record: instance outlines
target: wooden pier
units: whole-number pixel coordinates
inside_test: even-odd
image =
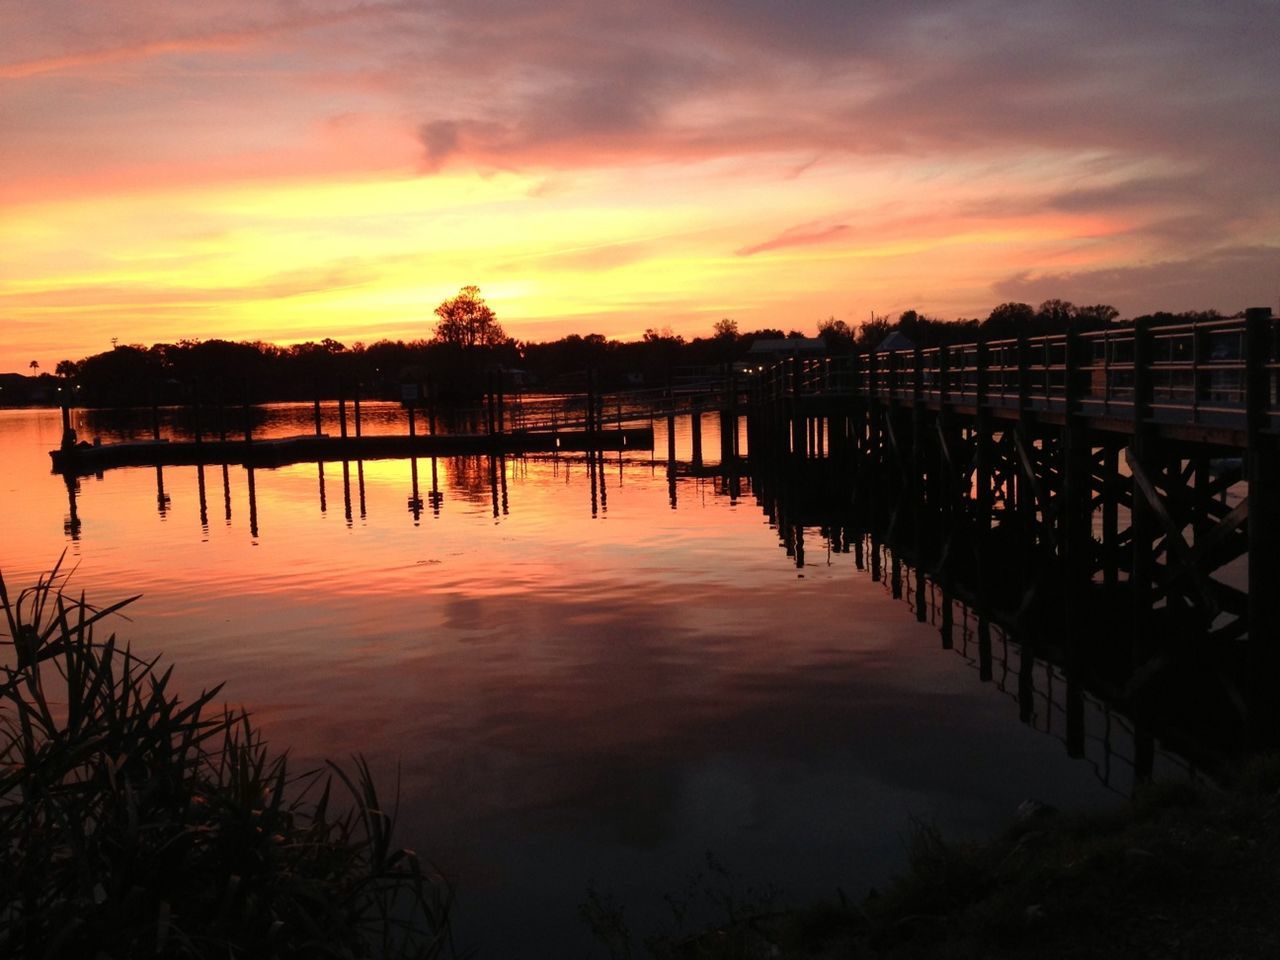
[[[654,440],[650,427],[627,427],[618,429],[519,431],[487,434],[370,435],[338,437],[321,434],[264,439],[144,440],[109,444],[81,444],[50,451],[54,472],[75,475],[87,475],[122,466],[169,466],[224,463],[258,467],[275,467],[302,462],[332,462],[346,460],[477,455],[509,455],[600,450],[650,449]]]
[[[1157,673],[1181,650],[1195,649],[1205,669],[1222,671],[1225,697],[1247,705],[1250,729],[1272,741],[1280,728],[1270,687],[1280,667],[1280,333],[1268,309],[1241,318],[1159,326],[1118,326],[1104,330],[780,363],[757,373],[750,392],[749,447],[755,464],[772,457],[779,475],[800,476],[804,464],[824,461],[858,517],[846,539],[871,538],[875,558],[886,543],[915,570],[1027,637],[1033,621],[1054,623],[1058,635],[1082,637],[1098,629],[1099,611],[1121,616],[1126,655],[1135,670]],[[1077,657],[1085,642],[1062,653]]]

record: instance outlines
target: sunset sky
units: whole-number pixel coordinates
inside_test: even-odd
[[[633,340],[649,326],[706,336],[717,318],[808,332],[830,314],[852,323],[911,307],[944,318],[985,315],[1002,300],[1110,302],[1126,316],[1157,309],[1277,307],[1280,296],[1280,4],[1275,0],[1144,0],[873,2],[858,0],[538,0],[279,0],[39,0],[0,0],[0,371],[43,368],[123,344],[220,337],[281,342],[429,337],[434,306],[466,283],[479,285],[510,335],[532,341],[591,331]]]

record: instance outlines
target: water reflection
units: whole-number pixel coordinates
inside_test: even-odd
[[[199,514],[201,530],[206,538],[208,534],[208,516],[207,499],[205,475],[205,468],[203,464],[199,464],[197,468]]]
[[[978,679],[1015,702],[1019,721],[1058,741],[1070,757],[1085,761],[1101,783],[1118,794],[1128,796],[1137,785],[1158,776],[1195,777],[1199,775],[1191,761],[1160,743],[1151,727],[1136,721],[1109,699],[1088,690],[1078,675],[1063,665],[1036,655],[1034,635],[1020,639],[993,623],[987,615],[949,594],[946,587],[898,560],[896,565],[904,571],[904,577],[920,586],[909,595],[896,597],[913,611],[917,620],[937,628],[941,649],[954,652],[978,674]],[[888,548],[880,546],[878,552],[889,555]],[[892,598],[893,584],[884,585]]]
[[[156,499],[157,509],[161,519],[164,519],[171,502],[171,497],[165,492],[163,467],[155,466],[156,482]]]
[[[78,477],[68,474],[63,476],[66,488],[69,507],[69,511],[64,521],[64,533],[73,541],[79,541],[81,533],[81,521],[78,514],[77,503],[77,497],[80,491],[80,481]]]
[[[953,647],[957,608],[965,616],[964,650],[973,639],[973,662],[983,683],[995,682],[1003,692],[1007,677],[996,678],[992,643],[1016,648],[1018,663],[1012,688],[1021,722],[1035,726],[1037,669],[1062,679],[1066,750],[1072,757],[1084,757],[1086,692],[1112,716],[1124,716],[1128,725],[1128,766],[1138,781],[1152,776],[1161,739],[1178,754],[1215,770],[1254,742],[1244,732],[1248,711],[1223,657],[1206,634],[1193,643],[1170,642],[1159,660],[1134,662],[1126,609],[1098,578],[1087,610],[1063,611],[1063,596],[1045,588],[1045,575],[1035,560],[1036,545],[1011,526],[996,527],[991,534],[1001,551],[979,565],[947,563],[950,541],[945,529],[928,529],[933,548],[924,548],[925,530],[921,508],[907,496],[899,497],[890,511],[877,510],[874,485],[868,484],[855,496],[840,480],[840,464],[829,461],[792,461],[756,470],[755,497],[778,531],[779,544],[798,569],[806,569],[806,533],[817,528],[830,556],[853,548],[856,568],[869,571],[872,582],[883,582],[890,598],[908,603],[919,623],[935,622],[946,650]],[[982,599],[998,595],[1021,600],[1007,606]],[[936,498],[931,505],[934,516],[943,511]],[[934,609],[929,597],[941,596]]]
[[[919,565],[912,566],[875,531],[857,532],[850,515],[814,497],[812,483],[795,484],[777,476],[756,476],[754,486],[763,518],[777,531],[779,545],[796,571],[812,571],[812,541],[823,549],[828,568],[840,557],[852,554],[854,569],[868,573],[872,582],[882,582],[890,599],[906,602],[918,622],[932,622],[938,629],[943,650],[955,650],[977,671],[978,679],[1015,698],[1019,720],[1049,734],[1048,718],[1061,714],[1066,720],[1060,738],[1071,756],[1084,757],[1089,736],[1100,745],[1104,758],[1090,761],[1108,787],[1117,787],[1110,771],[1120,762],[1131,774],[1118,789],[1128,790],[1136,779],[1151,776],[1159,752],[1166,767],[1181,764],[1171,753],[1157,749],[1152,727],[1131,722],[1109,700],[1087,692],[1078,673],[1038,654],[1034,630],[1015,638],[1012,630],[996,625],[987,611],[974,608],[953,595],[947,585],[933,581]],[[575,468],[585,469],[590,518],[594,520],[608,515],[610,490],[605,454],[592,452],[580,457],[558,456],[550,458],[449,457],[449,488],[463,502],[484,503],[495,522],[511,516],[509,477],[517,473],[526,481],[531,467],[547,467],[568,484]],[[713,468],[668,460],[665,472],[670,507],[678,507],[681,481],[710,478],[712,494],[736,505],[744,490],[754,488],[739,459],[732,457]],[[428,508],[438,520],[446,497],[439,487],[439,458],[430,458],[430,489],[425,499],[421,493],[418,458],[409,459],[407,512],[415,528]],[[368,519],[365,462],[341,460],[344,520],[348,530]],[[247,466],[245,474],[250,539],[261,540],[257,470]],[[78,481],[66,477],[70,513],[63,530],[72,541],[81,539],[81,524],[77,510]],[[208,524],[204,466],[195,468],[201,533],[208,538]],[[157,505],[164,520],[171,503],[161,468],[156,468]],[[1085,703],[1102,716],[1106,735],[1086,734]],[[325,463],[318,462],[316,490],[321,516],[327,511]],[[226,521],[231,522],[231,494],[228,467],[222,467]],[[618,455],[618,482],[626,475],[626,461]],[[1114,743],[1114,732],[1123,731],[1127,746]]]
[[[250,535],[255,541],[259,536],[257,502],[255,476],[255,470],[251,465],[246,468],[248,492]]]
[[[344,516],[347,526],[351,527],[353,518],[350,483],[350,466],[349,461],[343,459],[342,464],[343,490]]]
[[[166,468],[166,522],[153,513],[151,472],[126,469],[65,485],[48,474],[47,449],[35,425],[9,431],[0,416],[0,450],[31,507],[12,520],[0,562],[16,580],[67,546],[82,562],[78,580],[100,598],[145,594],[125,632],[138,650],[166,653],[186,690],[222,682],[302,764],[360,749],[380,771],[402,771],[401,822],[407,844],[428,852],[460,882],[460,936],[488,956],[517,956],[530,941],[561,957],[588,953],[575,910],[590,879],[605,880],[625,903],[661,902],[709,848],[800,899],[879,883],[902,863],[900,835],[913,815],[964,837],[991,832],[1029,795],[1069,808],[1107,803],[1142,764],[1125,714],[1068,680],[1066,668],[1040,652],[1025,660],[1012,635],[955,600],[891,550],[882,531],[861,530],[838,491],[802,474],[780,479],[729,457],[716,465],[716,423],[704,422],[700,466],[686,425],[656,440],[657,452],[578,456],[304,464],[276,469]],[[313,407],[265,410],[253,429],[265,437],[312,429]],[[203,491],[205,471],[221,469],[226,526],[209,529]],[[326,511],[341,469],[343,518]],[[380,408],[362,410],[362,430],[378,428]]]
[[[408,508],[416,526],[420,520],[423,510],[423,501],[419,493],[418,457],[410,458],[411,474],[411,493],[408,499]]]

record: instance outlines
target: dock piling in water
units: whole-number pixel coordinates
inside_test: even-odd
[[[246,446],[252,442],[252,398],[251,381],[246,376],[244,384],[244,404],[243,408],[244,426],[244,439]]]

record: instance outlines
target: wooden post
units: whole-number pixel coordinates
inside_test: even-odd
[[[208,522],[207,492],[204,468],[204,464],[200,462],[197,466],[198,502],[200,525],[207,534]]]
[[[159,442],[160,436],[160,427],[158,405],[158,401],[154,382],[149,383],[149,394],[152,428],[152,439]]]
[[[313,401],[313,409],[315,429],[315,435],[321,437],[322,433],[321,400],[317,391]]]
[[[1274,395],[1276,373],[1269,367],[1277,361],[1276,329],[1269,308],[1253,308],[1246,312],[1245,358],[1246,376],[1248,515],[1248,626],[1250,671],[1258,686],[1254,699],[1260,704],[1253,725],[1259,733],[1265,733],[1276,713],[1270,692],[1275,680],[1280,640],[1280,611],[1275,594],[1280,581],[1280,505],[1275,501],[1280,494],[1280,448],[1270,421],[1277,400]]]
[[[924,623],[927,615],[924,602],[924,580],[926,516],[925,497],[925,475],[928,469],[924,451],[924,373],[923,348],[917,344],[913,351],[911,429],[910,475],[908,493],[914,515],[912,525],[912,536],[916,570],[915,610],[917,622]]]
[[[505,390],[502,370],[495,371],[497,398],[497,432],[500,434],[505,432]]]
[[[722,410],[720,416],[720,435],[721,461],[722,465],[732,464],[736,456],[736,445],[737,419],[735,413],[731,410]]]
[[[979,536],[983,541],[989,533],[993,509],[991,416],[988,407],[989,377],[989,359],[985,340],[979,340],[976,351],[976,378],[975,457]]]
[[[163,473],[163,467],[158,464],[155,468],[156,474],[157,498],[157,506],[159,515],[163,518],[166,514],[167,508],[170,502],[170,496],[165,492]]]
[[[939,347],[938,381],[937,386],[940,406],[945,407],[950,400],[949,370],[950,366],[949,347],[944,344]]]
[[[76,435],[71,425],[69,397],[64,395],[61,404],[62,437],[61,444],[61,448],[65,450],[75,446],[76,440]]]
[[[1030,458],[1035,453],[1031,433],[1030,366],[1030,354],[1025,331],[1020,330],[1017,337],[1016,354],[1017,362],[1018,418],[1015,428],[1015,437]],[[1043,539],[1044,535],[1038,528],[1036,520],[1036,501],[1034,485],[1028,471],[1020,462],[1021,457],[1013,457],[1014,465],[1011,474],[1016,480],[1015,488],[1016,492],[1015,506],[1021,527],[1020,545],[1034,544]]]
[[[424,389],[427,401],[428,423],[428,429],[429,435],[434,436],[436,433],[436,414],[433,381],[429,377],[425,379]],[[435,465],[434,457],[433,459],[433,470]]]
[[[728,373],[729,393],[729,403],[728,407],[730,427],[730,443],[728,449],[729,459],[736,459],[739,454],[738,429],[739,419],[739,392],[737,376],[737,371],[730,365]]]
[[[695,406],[690,416],[692,451],[692,462],[697,467],[701,467],[703,462],[701,419],[701,410]]]
[[[412,515],[416,526],[420,519],[423,509],[423,502],[420,496],[417,457],[411,457],[411,494],[408,504],[409,511]],[[412,406],[410,406],[411,422],[412,426]],[[409,435],[413,436],[412,427]]]
[[[244,383],[244,405],[243,409],[244,423],[244,435],[245,443],[248,444],[252,442],[252,392],[250,379],[246,377]]]
[[[1103,581],[1109,593],[1119,585],[1119,536],[1118,517],[1119,495],[1119,448],[1109,444],[1101,453],[1102,482],[1100,486],[1102,517]]]
[[[415,405],[412,401],[407,408],[408,422],[408,434],[410,438],[414,438],[416,433],[415,414]],[[414,466],[415,478],[416,476],[416,460]]]
[[[352,523],[353,518],[350,481],[350,469],[349,462],[345,457],[342,461],[343,489],[344,511],[344,519],[349,527]]]
[[[1132,562],[1129,587],[1132,603],[1133,631],[1133,661],[1135,668],[1145,663],[1151,652],[1151,622],[1155,558],[1153,552],[1153,541],[1156,535],[1156,520],[1137,479],[1132,481],[1131,504],[1131,534]],[[1151,441],[1148,428],[1149,407],[1152,396],[1150,323],[1140,318],[1134,325],[1132,430],[1131,455],[1145,470],[1150,468]]]
[[[1030,403],[1030,379],[1028,342],[1025,330],[1018,330],[1016,343],[1017,373],[1018,407],[1020,411],[1028,410]]]
[[[791,419],[792,451],[798,459],[806,459],[808,454],[806,427],[802,397],[802,383],[798,356],[794,355],[789,359],[791,388]]]
[[[1081,643],[1087,629],[1087,620],[1082,614],[1087,605],[1087,592],[1093,575],[1092,532],[1091,448],[1088,439],[1088,427],[1081,422],[1080,341],[1074,324],[1067,333],[1065,363],[1065,421],[1060,442],[1062,485],[1061,490],[1059,547],[1064,590],[1063,612],[1065,624],[1067,689],[1066,693],[1067,749],[1070,756],[1079,757],[1084,753],[1083,692],[1080,681],[1083,665]]]
[[[215,407],[217,428],[220,443],[225,443],[227,438],[226,426],[225,393],[224,382],[222,378],[217,378],[215,392]],[[195,385],[196,403],[196,430],[198,438],[200,433],[199,412],[199,382]]]
[[[256,539],[259,535],[256,493],[255,472],[252,466],[246,466],[248,487],[250,531],[252,537]],[[247,436],[247,440],[252,438]]]
[[[585,428],[588,433],[595,431],[595,410],[596,406],[595,393],[595,370],[590,368],[587,372],[586,407],[586,419]]]
[[[979,339],[975,353],[975,456],[976,514],[973,546],[977,569],[977,585],[979,669],[981,679],[988,682],[992,677],[990,625],[988,617],[990,610],[993,574],[990,539],[994,508],[992,418],[989,406],[989,354],[986,339]]]
[[[596,453],[588,449],[587,454],[587,465],[590,483],[591,516],[594,520],[598,515],[599,509],[599,500],[598,495],[599,491],[598,482],[599,475],[596,466]]]
[[[498,459],[498,467],[501,510],[503,516],[507,516],[509,511],[508,487],[505,456],[500,455]],[[603,458],[601,454],[601,482],[603,486]],[[602,507],[607,507],[602,485]]]
[[[339,401],[339,417],[340,437],[345,440],[348,435],[345,391],[340,386]]]
[[[355,437],[358,438],[362,436],[361,410],[361,384],[357,382],[355,386],[353,401],[354,427]]]
[[[202,410],[200,400],[200,384],[197,379],[192,385],[192,404],[191,411],[194,442],[198,447],[202,444],[203,438]],[[226,443],[224,417],[220,415],[220,442]]]
[[[486,375],[485,409],[486,419],[486,434],[492,437],[496,429],[496,407],[493,371],[489,370]]]

